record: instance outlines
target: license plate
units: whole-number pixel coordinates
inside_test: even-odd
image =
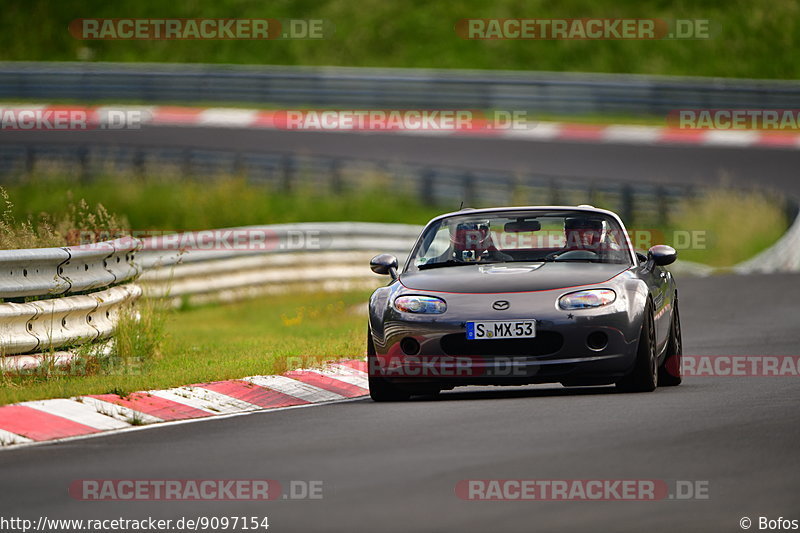
[[[526,338],[532,338],[536,336],[535,320],[518,320],[516,321],[477,321],[467,322],[466,336],[468,340],[491,339]]]

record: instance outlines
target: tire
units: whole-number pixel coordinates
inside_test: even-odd
[[[370,377],[369,380],[369,387],[371,399],[376,402],[395,402],[410,400],[410,394],[399,389],[395,386],[382,378]]]
[[[682,383],[681,369],[682,359],[682,336],[678,304],[677,298],[674,304],[673,315],[670,327],[670,335],[665,360],[659,368],[658,386],[676,386]]]
[[[368,380],[370,395],[371,399],[376,402],[381,402],[404,401],[410,399],[410,394],[393,385],[383,378],[369,376]],[[374,364],[372,360],[376,356],[376,352],[370,329],[368,327],[367,344],[368,369],[372,369]]]
[[[657,362],[655,332],[652,306],[648,303],[645,312],[638,344],[636,360],[632,372],[616,383],[616,388],[622,392],[652,392],[657,388],[659,375]]]

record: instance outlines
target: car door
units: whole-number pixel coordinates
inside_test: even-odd
[[[669,307],[671,306],[671,300],[670,289],[672,280],[671,274],[662,267],[655,265],[652,261],[648,261],[647,257],[642,254],[637,254],[641,263],[641,274],[648,287],[649,294],[653,303],[654,322],[656,331],[656,338],[657,346],[659,351],[663,349],[668,337],[670,317]]]
[[[669,337],[672,301],[673,297],[671,293],[672,278],[670,273],[664,267],[653,265],[652,272],[653,286],[651,290],[651,294],[653,298],[655,318],[656,336],[659,351],[663,349]]]

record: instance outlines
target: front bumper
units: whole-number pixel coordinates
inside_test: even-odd
[[[538,293],[492,294],[447,294],[448,311],[441,315],[414,315],[397,311],[390,306],[386,311],[380,328],[372,328],[376,354],[368,359],[370,376],[384,378],[395,383],[434,383],[456,385],[480,384],[499,385],[557,382],[568,384],[595,384],[610,383],[627,374],[633,368],[638,340],[640,318],[631,313],[625,297],[620,297],[611,305],[590,310],[566,311],[557,308],[554,303],[564,291],[545,291]],[[536,337],[531,339],[508,339],[468,341],[466,337],[466,322],[472,320],[514,320],[519,319],[536,319]],[[499,298],[510,302],[509,311],[494,311],[490,305]]]

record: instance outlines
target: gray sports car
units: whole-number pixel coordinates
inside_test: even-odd
[[[389,284],[376,290],[370,298],[367,346],[370,394],[374,401],[398,401],[417,395],[433,394],[462,385],[513,385],[559,382],[566,386],[614,384],[622,391],[653,391],[656,387],[680,384],[681,334],[676,285],[671,274],[662,267],[675,261],[677,251],[666,245],[653,246],[646,255],[635,252],[622,221],[615,213],[590,206],[553,206],[468,209],[440,216],[427,223],[400,273],[396,257],[382,253],[371,260],[372,271],[392,276]]]

